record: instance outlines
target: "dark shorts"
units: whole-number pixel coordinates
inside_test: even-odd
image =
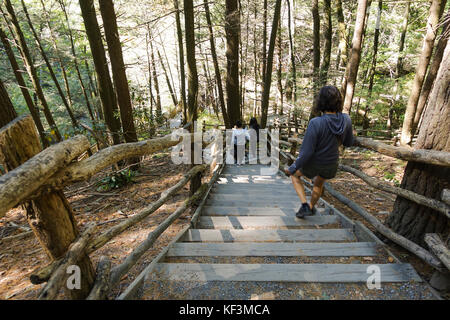
[[[331,179],[335,177],[337,173],[338,167],[338,163],[332,164],[323,165],[319,165],[314,163],[308,163],[303,166],[303,167],[299,169],[302,174],[308,178],[311,179],[316,178],[314,177],[319,176],[325,179]]]

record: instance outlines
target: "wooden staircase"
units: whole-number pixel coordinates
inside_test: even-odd
[[[394,298],[403,299],[425,298],[410,294],[411,290],[425,290],[421,279],[411,265],[402,263],[387,250],[382,242],[360,223],[354,223],[325,201],[320,199],[316,215],[302,219],[295,218],[295,213],[301,205],[289,179],[280,175],[260,176],[261,165],[240,166],[227,166],[210,192],[195,229],[190,229],[176,242],[171,245],[164,257],[146,277],[141,292],[141,298],[148,299],[305,299],[311,298],[376,299],[391,298],[392,290],[396,290]],[[375,265],[379,268],[382,289],[369,290],[367,281],[371,273],[367,267]]]

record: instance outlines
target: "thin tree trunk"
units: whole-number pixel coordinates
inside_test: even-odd
[[[156,94],[156,120],[158,124],[162,123],[162,111],[161,100],[160,91],[157,73],[153,45],[152,41],[150,39],[149,44],[150,42],[150,48],[152,67],[153,83],[155,88]],[[150,35],[150,30],[148,25],[148,32]]]
[[[292,95],[294,103],[296,103],[297,97],[297,89],[296,74],[295,51],[294,43],[292,33],[295,32],[294,10],[293,6],[291,9],[291,0],[287,0],[288,14],[288,22],[289,44],[289,52],[291,63],[291,76],[288,80],[288,83],[291,88]],[[280,112],[281,116],[284,112]],[[294,0],[292,0],[292,1],[294,5]],[[292,103],[292,98],[290,100]],[[289,96],[288,99],[289,100]]]
[[[194,125],[196,123],[198,115],[198,75],[196,63],[195,50],[194,18],[193,7],[193,0],[184,0],[185,24],[186,54],[188,78],[188,115],[187,122],[191,123],[190,129],[191,129],[192,134],[196,129]],[[193,195],[201,187],[201,172],[192,178],[190,184],[190,194]],[[195,166],[194,155],[195,157],[194,148],[194,141],[191,144],[191,166]]]
[[[331,0],[324,0],[325,24],[325,35],[324,33],[325,38],[324,53],[321,68],[320,81],[320,85],[323,86],[327,83],[330,63],[330,59],[332,46],[332,30],[331,7]]]
[[[71,45],[71,50],[73,57],[73,61],[77,75],[83,94],[89,114],[93,123],[95,122],[95,120],[93,110],[89,101],[89,100],[86,88],[82,79],[82,77],[78,63],[72,31],[69,20],[65,5],[64,0],[58,0],[59,3],[62,10],[64,14],[70,41]]]
[[[343,112],[350,114],[351,110],[354,93],[359,66],[361,56],[362,40],[365,27],[366,12],[367,6],[367,0],[358,0],[357,15],[355,24],[355,28],[354,35],[352,43],[352,51],[350,61],[350,67],[347,82],[344,103]]]
[[[267,0],[263,0],[263,38],[262,59],[262,79],[266,78],[265,73],[266,75],[267,63],[267,17],[268,5]]]
[[[79,126],[76,120],[70,105],[61,87],[55,74],[52,66],[49,60],[41,43],[39,36],[36,31],[31,20],[27,9],[25,4],[23,0],[21,0],[22,7],[23,9],[29,26],[35,39],[36,43],[49,71],[51,77],[53,81],[63,103],[68,113],[75,130]]]
[[[274,18],[273,20],[270,38],[269,44],[269,48],[267,58],[267,62],[266,77],[264,80],[264,87],[262,99],[261,109],[262,113],[261,126],[262,128],[266,128],[267,122],[268,109],[271,84],[272,77],[273,59],[274,54],[275,44],[280,17],[281,5],[281,0],[277,0],[275,4]]]
[[[185,124],[187,121],[187,113],[186,90],[185,70],[184,63],[184,54],[183,35],[181,25],[180,12],[178,2],[178,0],[174,0],[175,15],[176,21],[177,35],[179,55],[180,76],[181,84],[181,94],[183,105],[183,112],[184,120]]]
[[[412,136],[413,124],[418,102],[425,77],[431,57],[435,40],[440,16],[446,3],[446,0],[433,0],[431,6],[427,26],[427,32],[424,41],[412,88],[407,105],[403,123],[400,144],[403,145],[408,145],[412,143]]]
[[[124,138],[127,143],[138,141],[134,123],[133,110],[129,88],[120,40],[114,7],[112,0],[100,0],[99,3],[104,26],[104,30],[108,47],[114,84],[118,103],[120,110],[120,114]],[[132,163],[139,163],[139,158],[135,158]]]
[[[253,116],[256,117],[257,110],[258,92],[258,65],[257,60],[258,62],[257,51],[257,45],[256,30],[257,8],[257,3],[255,0],[254,5],[254,17],[253,38],[253,46],[254,78],[254,99],[253,112]]]
[[[54,120],[40,84],[36,69],[31,58],[31,55],[29,50],[24,36],[21,29],[13,8],[11,4],[10,0],[5,0],[4,2],[7,10],[10,24],[11,27],[14,31],[14,33],[24,64],[31,79],[36,95],[40,102],[44,110],[44,114],[51,129],[57,141],[61,141],[62,139],[61,135],[57,126]]]
[[[277,85],[279,93],[279,100],[280,104],[279,107],[281,112],[280,112],[282,115],[283,107],[283,95],[282,74],[282,44],[281,19],[279,20],[278,31],[277,45],[278,53],[278,58],[277,79]]]
[[[116,98],[108,68],[105,51],[103,44],[94,6],[93,0],[79,0],[87,36],[89,41],[96,71],[99,92],[104,114],[105,121],[111,133],[114,144],[120,144],[120,129],[121,125],[119,119],[115,117],[114,113],[119,111]]]
[[[318,94],[320,83],[320,20],[319,7],[318,0],[313,0],[312,12],[313,18],[313,101],[311,110],[310,115],[310,119],[320,115],[320,114],[316,109],[316,99]]]
[[[348,46],[347,41],[348,36],[347,31],[342,5],[342,0],[336,0],[336,8],[338,24],[338,30],[339,44],[338,57],[336,63],[336,68],[338,71],[341,66],[346,67],[348,62],[347,51]]]
[[[160,63],[163,69],[168,87],[169,91],[170,94],[175,107],[179,104],[178,103],[177,98],[170,81],[169,76],[167,71],[160,53],[158,49],[157,51],[158,57],[160,61]]]
[[[17,117],[17,114],[13,106],[2,80],[0,78],[0,128],[4,127],[6,125],[12,121]]]
[[[8,39],[4,31],[0,28],[0,37],[14,73],[15,77],[23,96],[31,115],[38,130],[42,143],[45,148],[49,146],[49,142],[46,138],[45,131],[42,123],[37,109],[30,94],[24,79],[22,73]]]
[[[444,23],[439,41],[436,48],[432,63],[430,67],[422,89],[414,119],[412,136],[414,135],[417,128],[424,109],[428,99],[430,93],[441,63],[444,51],[448,41],[450,28],[450,11],[448,12],[444,20]]]
[[[373,48],[373,54],[369,72],[368,100],[364,112],[363,125],[363,129],[367,129],[369,124],[367,115],[370,107],[373,88],[375,72],[376,71],[377,57],[379,41],[380,27],[381,23],[382,5],[383,7],[382,0],[378,0],[378,7],[377,20],[375,30]]]
[[[226,16],[225,27],[227,47],[226,51],[227,63],[226,92],[227,90],[227,114],[229,118],[230,125],[233,126],[240,118],[240,110],[239,77],[239,49],[240,27],[240,19],[237,0],[226,0]]]

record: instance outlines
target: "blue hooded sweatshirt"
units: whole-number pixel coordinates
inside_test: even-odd
[[[351,120],[348,114],[337,113],[335,114],[324,114],[320,117],[313,118],[310,122],[303,140],[298,158],[289,168],[290,173],[293,174],[307,163],[314,163],[320,165],[327,165],[337,163],[339,158],[339,147],[340,143],[347,147],[353,146],[353,137]]]

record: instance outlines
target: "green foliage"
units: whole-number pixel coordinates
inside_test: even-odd
[[[135,178],[137,172],[130,169],[126,170],[120,171],[107,176],[101,180],[98,184],[98,186],[97,190],[100,191],[107,191],[120,188],[134,182],[134,178]]]

